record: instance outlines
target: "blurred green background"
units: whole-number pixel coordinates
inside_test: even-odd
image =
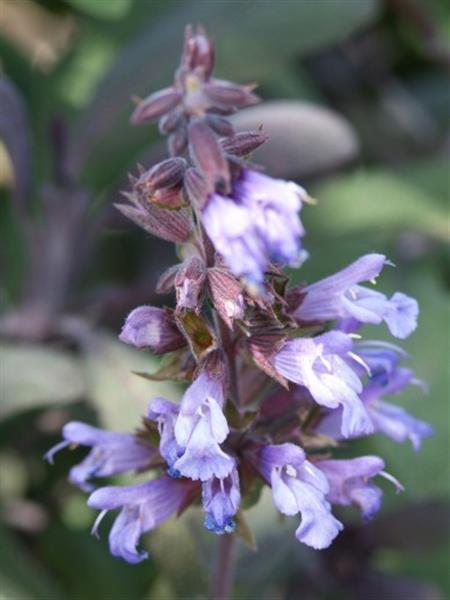
[[[108,556],[105,524],[100,542],[88,534],[95,515],[85,506],[85,496],[66,482],[67,468],[83,455],[82,451],[61,453],[52,469],[41,458],[58,439],[61,424],[74,417],[123,431],[137,426],[148,399],[157,393],[175,399],[180,391],[173,383],[152,384],[132,375],[131,370],[152,370],[158,363],[150,354],[135,352],[115,340],[126,313],[140,303],[170,304],[172,299],[155,295],[153,288],[158,275],[175,260],[173,248],[130,225],[113,207],[137,162],[147,166],[163,155],[157,127],[130,127],[132,99],[169,84],[181,46],[184,24],[203,23],[217,44],[217,76],[241,82],[257,81],[264,103],[237,115],[236,128],[266,127],[271,141],[254,156],[274,175],[299,180],[320,203],[303,211],[310,259],[292,279],[311,281],[339,269],[364,252],[384,252],[398,267],[384,273],[378,285],[386,293],[399,289],[418,298],[422,311],[418,329],[404,345],[418,376],[429,384],[428,396],[413,387],[397,399],[411,412],[433,424],[436,432],[419,454],[379,436],[352,445],[349,451],[379,453],[407,490],[398,496],[387,487],[382,513],[365,527],[352,509],[341,514],[349,526],[330,550],[318,553],[299,546],[293,537],[295,520],[280,520],[268,495],[246,513],[258,546],[258,553],[239,543],[235,597],[309,600],[390,598],[404,600],[435,600],[449,597],[448,563],[449,337],[449,113],[450,23],[446,0],[281,0],[276,2],[207,0],[3,0],[0,9],[0,221],[3,284],[0,299],[1,368],[0,435],[0,599],[139,600],[206,597],[213,537],[202,530],[195,509],[146,538],[152,559],[137,566],[126,565]]]

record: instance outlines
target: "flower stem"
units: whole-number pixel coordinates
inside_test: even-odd
[[[234,554],[235,536],[230,534],[225,534],[219,537],[217,548],[217,554],[215,568],[213,575],[211,590],[211,597],[215,600],[229,600],[232,589],[234,576]]]

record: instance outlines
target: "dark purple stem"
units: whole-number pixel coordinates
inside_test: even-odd
[[[239,409],[241,405],[241,401],[237,375],[236,360],[235,345],[231,333],[226,324],[216,312],[216,327],[220,336],[222,347],[227,359],[229,374],[229,388],[231,397],[236,407]]]
[[[235,535],[226,534],[219,537],[217,548],[217,553],[215,569],[212,582],[211,597],[215,600],[229,600],[233,584],[234,568],[234,557]]]

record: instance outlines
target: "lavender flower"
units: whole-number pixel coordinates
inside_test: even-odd
[[[380,507],[383,494],[381,489],[368,480],[377,475],[381,475],[393,482],[399,492],[403,488],[397,480],[383,471],[385,465],[383,460],[376,456],[366,456],[348,460],[323,460],[318,462],[317,466],[325,475],[329,484],[329,490],[326,497],[331,503],[344,506],[355,505],[360,509],[364,520],[370,520]]]
[[[88,492],[95,487],[87,481],[94,477],[106,477],[134,470],[139,470],[148,466],[155,455],[155,451],[144,441],[134,435],[107,431],[79,422],[69,422],[64,427],[62,432],[64,441],[51,448],[44,457],[52,464],[55,453],[64,448],[74,445],[88,446],[92,448],[84,460],[70,470],[69,481]]]
[[[362,383],[354,371],[347,363],[345,358],[350,356],[353,340],[343,333],[335,331],[320,335],[314,338],[301,338],[287,341],[282,348],[276,355],[274,361],[276,369],[287,379],[307,388],[313,398],[318,404],[333,409],[341,405],[343,410],[342,427],[342,434],[346,437],[371,433],[373,428],[370,418],[359,396],[362,390]]]
[[[401,293],[397,292],[389,299],[383,294],[358,285],[361,281],[372,281],[378,276],[385,264],[390,264],[384,255],[378,254],[369,254],[360,258],[341,271],[303,289],[304,299],[292,315],[297,319],[304,322],[351,318],[363,323],[379,324],[384,320],[393,336],[400,338],[405,338],[415,330],[417,324],[418,306],[415,300]]]
[[[305,455],[302,449],[290,443],[264,446],[259,453],[258,468],[266,481],[271,485],[274,502],[278,510],[284,514],[291,516],[301,513],[302,521],[296,532],[296,539],[316,549],[323,549],[329,546],[343,526],[331,513],[331,508],[325,497],[329,490],[329,486],[326,478],[321,471],[305,459]]]
[[[175,423],[179,413],[179,406],[169,401],[162,398],[155,398],[151,403],[147,415],[149,419],[156,422],[158,427],[158,431],[160,436],[159,450],[161,455],[165,460],[168,466],[168,474],[176,478],[181,476],[180,472],[172,467],[182,453],[175,438]]]
[[[301,255],[300,239],[304,232],[298,216],[302,200],[306,195],[304,189],[291,182],[276,180],[255,171],[244,169],[235,184],[230,198],[216,193],[210,197],[202,211],[203,224],[216,249],[222,256],[226,264],[234,274],[256,284],[263,283],[264,272],[271,261],[298,267]]]
[[[109,536],[110,551],[113,556],[120,557],[130,563],[138,563],[148,557],[147,552],[138,550],[137,546],[142,535],[163,523],[180,509],[193,490],[192,484],[185,481],[179,482],[167,477],[162,478],[131,486],[110,486],[99,489],[92,493],[88,500],[88,506],[102,511],[93,526],[93,533],[97,533],[100,522],[108,511],[120,508],[120,512],[114,523]]]
[[[206,514],[204,524],[207,529],[217,534],[232,533],[236,527],[235,521],[233,519],[238,510],[241,498],[238,473],[235,467],[225,479],[212,478],[202,484],[202,497],[203,509]]]
[[[422,384],[415,377],[411,370],[404,368],[396,368],[386,380],[386,376],[381,374],[373,375],[363,390],[361,396],[370,414],[376,432],[381,432],[395,441],[401,443],[409,439],[415,451],[421,448],[422,439],[429,437],[433,434],[433,428],[427,423],[414,417],[401,407],[382,401],[382,396],[398,393],[411,383],[418,385]]]
[[[196,480],[206,481],[212,477],[223,479],[229,475],[234,465],[232,458],[221,449],[219,444],[225,440],[229,432],[229,428],[222,410],[224,402],[223,383],[218,379],[202,372],[184,394],[180,407],[180,411],[175,424],[175,437],[182,453],[179,459],[174,463],[173,467],[186,477]]]
[[[367,342],[356,345],[354,357],[359,357],[369,371],[370,375],[361,392],[360,396],[369,414],[375,432],[380,432],[399,443],[410,440],[414,449],[419,450],[423,439],[433,434],[433,429],[429,424],[414,417],[401,407],[382,401],[381,397],[398,393],[411,383],[423,387],[423,383],[415,378],[413,371],[399,366],[400,359],[408,355],[396,346],[382,342]],[[340,432],[343,417],[341,411],[332,411],[325,416],[317,427],[317,431],[337,439],[341,439]],[[361,363],[356,363],[354,368],[362,370]]]
[[[135,346],[140,349],[145,347],[153,349],[157,353],[163,353],[175,350],[184,346],[186,342],[182,335],[176,327],[168,311],[158,308],[150,306],[141,306],[134,309],[127,317],[121,333],[119,339],[124,342]]]

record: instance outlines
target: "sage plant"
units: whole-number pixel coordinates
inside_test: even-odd
[[[332,458],[340,442],[381,432],[399,443],[409,439],[416,450],[432,428],[385,399],[419,380],[402,364],[408,355],[392,343],[365,340],[357,333],[363,323],[385,325],[394,337],[404,339],[416,329],[418,302],[399,292],[389,297],[370,286],[390,262],[381,254],[366,254],[336,274],[306,286],[290,286],[283,266],[300,267],[307,254],[302,248],[303,227],[298,216],[304,204],[312,201],[305,190],[294,182],[274,179],[248,160],[251,153],[267,140],[263,130],[236,132],[226,116],[259,101],[252,87],[213,78],[213,45],[202,28],[187,28],[181,60],[172,85],[141,100],[130,118],[135,125],[158,121],[160,133],[168,135],[169,158],[131,178],[131,188],[125,195],[129,202],[116,207],[145,231],[176,244],[180,262],[161,274],[156,291],[176,293],[176,308],[136,307],[126,319],[120,338],[124,343],[165,356],[158,377],[189,382],[179,404],[160,397],[151,400],[141,428],[134,433],[112,433],[75,421],[63,427],[63,441],[47,453],[49,461],[61,447],[79,445],[91,448],[86,458],[71,470],[70,481],[91,493],[87,505],[100,511],[93,530],[95,534],[106,511],[120,510],[108,537],[112,554],[134,564],[148,556],[139,546],[141,536],[191,506],[202,506],[205,528],[224,539],[219,572],[227,568],[226,549],[243,526],[242,501],[268,485],[277,510],[297,519],[296,540],[315,549],[327,549],[344,526],[333,514],[333,505],[356,505],[365,520],[373,516],[380,507],[382,492],[375,482],[377,477],[388,478],[399,491],[401,484],[387,472],[381,457]],[[94,480],[129,471],[149,472],[147,481],[129,486],[108,485],[94,490]]]

